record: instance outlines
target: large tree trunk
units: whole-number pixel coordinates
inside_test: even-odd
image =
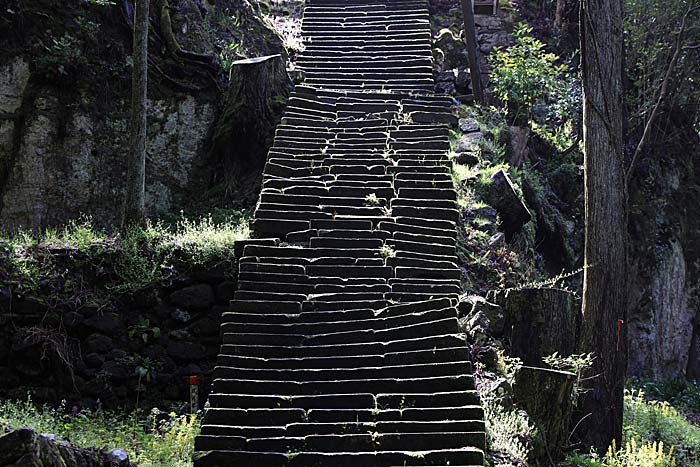
[[[132,86],[130,133],[130,149],[128,157],[127,184],[123,223],[125,226],[143,224],[145,220],[145,163],[146,141],[147,81],[147,59],[149,12],[149,0],[136,0],[135,5],[133,48]]]
[[[621,320],[625,320],[627,301],[627,226],[626,193],[622,136],[623,115],[622,96],[623,29],[622,22],[622,0],[581,0],[581,45],[584,104],[583,115],[584,152],[585,242],[585,264],[583,292],[583,316],[581,352],[595,352],[594,364],[584,384],[588,390],[583,401],[585,419],[578,432],[588,444],[604,451],[614,438],[620,447],[622,423],[624,376],[626,369],[626,340]]]

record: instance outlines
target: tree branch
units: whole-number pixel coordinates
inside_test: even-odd
[[[626,175],[626,183],[628,186],[637,160],[644,151],[649,142],[653,128],[656,123],[670,93],[671,88],[670,86],[677,63],[683,50],[683,41],[686,30],[687,21],[690,14],[699,8],[694,6],[695,1],[693,0],[689,8],[686,12],[682,19],[680,28],[676,40],[674,51],[660,88],[658,98],[650,117],[645,126],[642,137],[635,150]]]

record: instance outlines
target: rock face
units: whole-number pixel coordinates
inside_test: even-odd
[[[238,285],[230,272],[236,263],[234,258],[218,258],[210,263],[196,266],[173,265],[173,284],[153,284],[144,289],[119,294],[113,292],[113,283],[104,281],[113,273],[108,264],[113,257],[110,251],[85,253],[60,251],[47,253],[59,271],[70,271],[66,277],[49,276],[44,287],[30,291],[16,285],[0,286],[0,398],[23,399],[29,391],[36,402],[57,403],[63,399],[78,406],[92,407],[98,398],[107,408],[132,406],[138,395],[142,404],[185,401],[189,395],[188,376],[200,376],[200,396],[204,399],[209,392],[211,376],[220,344],[219,332],[221,317]],[[80,299],[71,299],[72,293],[65,293],[67,281],[81,283],[82,293],[97,299],[87,304]]]
[[[11,230],[21,227],[36,229],[58,224],[88,211],[98,223],[112,223],[120,214],[126,168],[130,90],[130,39],[129,11],[122,11],[130,2],[99,7],[98,2],[38,0],[29,7],[0,11],[0,141],[0,228]],[[197,64],[182,57],[173,58],[155,30],[151,37],[149,83],[146,200],[149,214],[178,209],[193,204],[192,193],[205,197],[213,176],[207,159],[211,135],[220,114],[227,82],[225,72],[215,61],[220,41],[241,42],[246,54],[284,53],[280,38],[264,25],[259,10],[246,0],[224,0],[200,9],[194,0],[170,0],[174,34],[182,48],[207,58]],[[233,15],[240,17],[247,34],[238,40],[230,36],[224,20]],[[38,45],[59,43],[51,49]],[[110,41],[100,41],[106,35]]]
[[[700,238],[697,234],[700,230],[700,164],[700,139],[687,122],[684,112],[674,112],[669,115],[669,125],[664,137],[654,138],[657,143],[651,147],[648,155],[639,161],[630,185],[629,203],[630,207],[629,228],[632,248],[630,254],[631,262],[630,277],[631,303],[628,317],[629,357],[628,374],[663,379],[671,379],[685,376],[690,379],[700,378]]]
[[[122,450],[115,450],[111,452],[100,450],[79,448],[68,443],[53,440],[51,435],[41,435],[29,429],[20,429],[0,435],[0,467],[131,467],[136,465],[129,462],[128,458]]]

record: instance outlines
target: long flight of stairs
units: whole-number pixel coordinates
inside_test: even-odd
[[[223,342],[201,434],[196,440],[195,467],[304,467],[483,466],[484,422],[465,342],[458,329],[456,305],[460,290],[461,271],[456,264],[455,240],[458,211],[450,172],[448,126],[452,121],[449,98],[431,95],[430,32],[425,0],[308,0],[302,25],[307,49],[297,64],[305,71],[306,83],[295,88],[265,167],[262,194],[252,223],[258,239],[249,241],[240,260],[239,289],[222,325]]]

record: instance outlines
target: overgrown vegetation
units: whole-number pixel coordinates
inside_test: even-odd
[[[144,227],[132,228],[124,233],[109,233],[95,226],[88,216],[70,222],[58,229],[48,229],[40,234],[21,232],[11,235],[0,235],[0,285],[13,285],[25,291],[45,286],[54,279],[66,278],[71,273],[57,268],[57,257],[63,254],[84,258],[84,263],[99,272],[107,289],[119,293],[136,289],[165,280],[176,265],[192,266],[233,260],[235,241],[248,238],[250,234],[247,217],[240,212],[235,211],[215,216],[211,214],[194,219],[182,216],[170,222],[163,220],[149,223]]]
[[[623,430],[624,446],[618,450],[612,445],[604,457],[593,453],[588,455],[574,454],[568,457],[564,464],[568,467],[669,467],[673,466],[694,467],[700,466],[700,427],[693,425],[675,408],[667,402],[649,399],[643,391],[632,389],[625,392],[625,410]]]
[[[0,429],[14,429],[28,427],[40,433],[53,434],[58,439],[66,440],[80,447],[111,449],[122,449],[128,452],[130,460],[142,466],[157,467],[185,467],[191,465],[195,437],[200,431],[200,418],[196,415],[178,415],[173,412],[167,413],[154,409],[149,413],[139,411],[128,414],[105,411],[80,410],[76,406],[71,409],[62,404],[58,407],[36,406],[29,397],[26,401],[0,401]]]

